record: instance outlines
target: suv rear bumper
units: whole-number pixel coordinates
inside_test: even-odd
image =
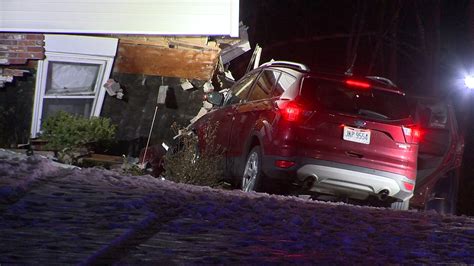
[[[384,190],[388,193],[386,195],[399,201],[408,200],[413,196],[413,191],[405,189],[403,181],[413,184],[415,182],[405,176],[389,172],[351,165],[313,159],[291,160],[298,162],[297,165],[287,169],[283,169],[275,167],[273,162],[278,158],[271,156],[264,159],[264,163],[263,170],[268,177],[280,179],[293,177],[293,182],[300,185],[305,191],[340,196],[346,196],[350,198],[359,199],[363,200],[370,196],[376,196]]]

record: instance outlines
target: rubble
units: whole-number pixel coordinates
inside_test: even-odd
[[[28,70],[20,69],[4,68],[0,68],[0,88],[5,86],[6,83],[10,83],[13,82],[15,76],[16,77],[21,77],[26,73],[30,73],[30,71]],[[1,61],[0,63],[1,65]]]
[[[122,99],[124,95],[123,90],[120,85],[120,84],[116,82],[112,79],[110,79],[103,85],[109,95],[110,96],[114,96],[118,99]]]

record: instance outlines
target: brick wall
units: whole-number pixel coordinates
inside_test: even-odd
[[[13,33],[0,33],[0,65],[13,65],[24,64],[30,59],[44,59],[44,34]]]
[[[44,59],[44,34],[16,33],[0,33],[0,88],[4,87],[5,83],[12,82],[15,77],[21,77],[25,73],[30,72],[27,70],[18,69],[18,67],[23,67],[29,59]],[[5,68],[8,66],[14,68]]]

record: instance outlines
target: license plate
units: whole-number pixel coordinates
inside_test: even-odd
[[[352,128],[353,127],[344,126],[343,137],[344,140],[360,143],[365,144],[370,144],[370,130],[366,129]]]

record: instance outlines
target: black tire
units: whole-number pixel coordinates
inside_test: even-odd
[[[240,187],[243,191],[248,192],[254,191],[261,192],[263,183],[264,175],[262,171],[262,155],[261,151],[260,146],[254,146],[251,150],[247,156],[246,162],[244,166],[242,177],[240,181]]]

